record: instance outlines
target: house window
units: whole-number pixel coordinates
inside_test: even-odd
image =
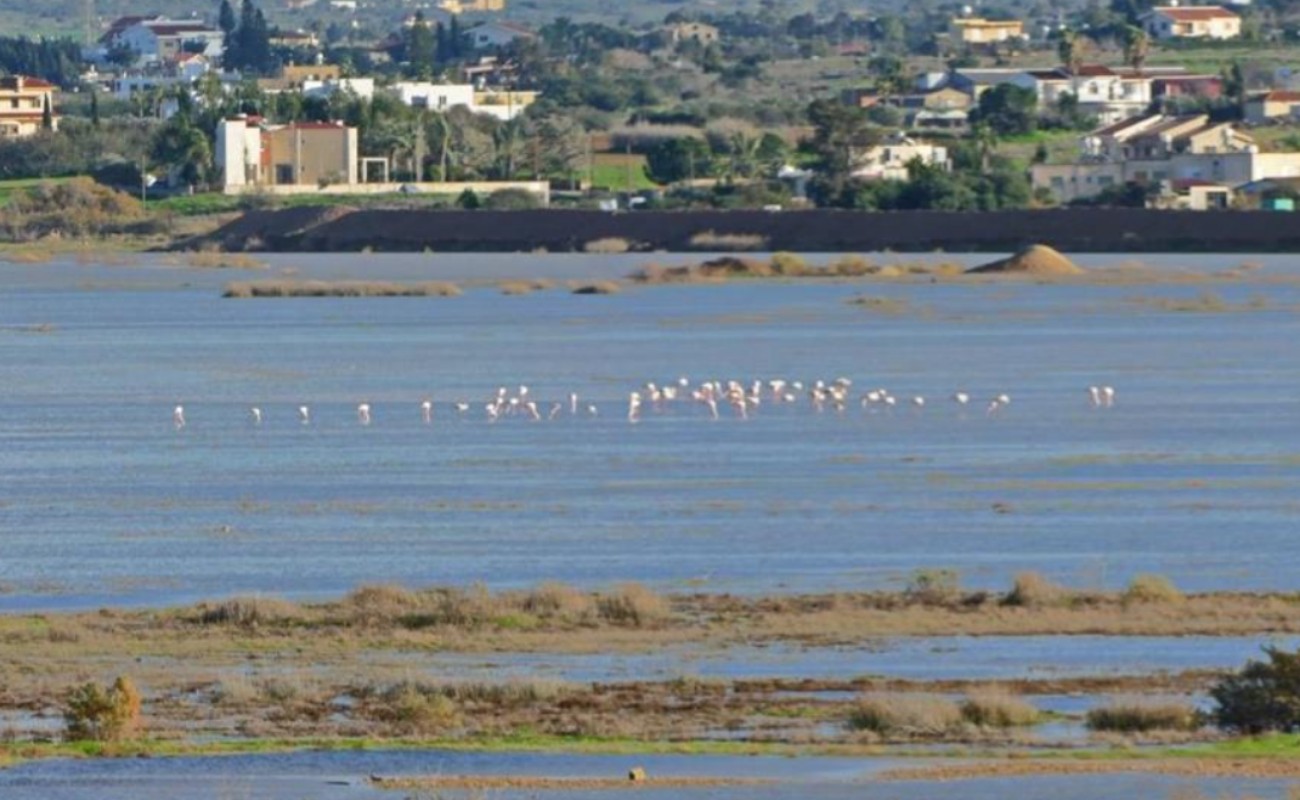
[[[275,168],[276,184],[294,184],[294,172],[292,164],[277,164]]]

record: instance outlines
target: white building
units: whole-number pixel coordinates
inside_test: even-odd
[[[392,86],[402,103],[411,107],[443,112],[459,106],[464,107],[473,113],[490,115],[503,121],[514,119],[536,100],[538,93],[530,91],[504,91],[480,90],[470,84],[435,84],[428,82],[398,82]]]
[[[1241,35],[1241,19],[1236,13],[1219,6],[1173,6],[1156,6],[1141,18],[1141,22],[1148,34],[1155,39],[1203,39],[1222,40],[1235,38]]]
[[[307,97],[331,97],[336,94],[341,93],[351,94],[365,100],[373,99],[375,91],[375,81],[371,78],[339,78],[322,80],[303,80],[301,88],[302,94]]]
[[[100,40],[105,50],[126,47],[137,54],[136,66],[146,66],[175,60],[187,54],[201,54],[211,60],[220,59],[223,51],[224,37],[223,33],[198,20],[173,20],[163,17],[125,17],[116,21]]]
[[[494,22],[480,24],[469,29],[467,33],[474,47],[480,49],[485,49],[504,46],[520,39],[529,39],[536,38],[536,34],[532,31],[517,25],[506,22]]]
[[[905,180],[909,179],[908,166],[914,161],[948,170],[951,166],[947,148],[918,141],[902,135],[896,135],[880,145],[852,154],[853,177],[870,180]]]

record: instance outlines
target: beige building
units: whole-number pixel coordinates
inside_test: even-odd
[[[337,81],[342,77],[341,67],[337,65],[320,64],[316,65],[289,65],[282,67],[279,77],[257,79],[257,85],[260,91],[272,93],[291,91],[302,91],[305,83]]]
[[[221,122],[218,127],[216,162],[222,174],[222,185],[227,192],[244,190],[251,187],[300,186],[323,187],[358,184],[359,155],[357,130],[338,123],[295,123],[288,125],[269,125],[254,117],[239,117]]]
[[[458,15],[464,13],[477,13],[500,12],[505,10],[505,0],[440,0],[435,7],[452,15]]]
[[[1300,111],[1300,92],[1275,90],[1250,97],[1247,101],[1245,111],[1245,120],[1251,123],[1258,124],[1276,120],[1290,120],[1295,118]]]
[[[1156,6],[1141,19],[1144,28],[1153,39],[1207,39],[1220,40],[1236,38],[1241,35],[1241,19],[1236,13],[1219,6]]]
[[[1011,40],[1024,38],[1023,22],[1019,21],[1004,21],[988,20],[981,18],[962,18],[951,21],[953,26],[959,34],[962,42],[969,44],[988,44],[1005,42]]]
[[[869,180],[908,180],[908,165],[917,159],[924,164],[949,169],[951,165],[946,148],[919,141],[900,135],[896,135],[883,143],[852,155],[853,177]]]
[[[1156,114],[1124,121],[1091,133],[1081,141],[1081,158],[1074,164],[1042,164],[1031,167],[1032,183],[1036,189],[1047,189],[1060,203],[1091,197],[1110,187],[1131,183],[1174,187],[1192,204],[1199,204],[1203,198],[1210,208],[1218,192],[1209,188],[1210,184],[1232,188],[1263,179],[1300,177],[1300,153],[1261,153],[1251,137],[1227,123],[1213,123],[1204,115],[1173,117]]]
[[[19,76],[0,77],[0,138],[22,138],[34,135],[43,129],[45,108],[50,108],[52,130],[58,130],[59,118],[54,112],[54,85],[41,79]]]

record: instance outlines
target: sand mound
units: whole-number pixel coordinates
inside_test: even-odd
[[[968,274],[1023,274],[1041,276],[1064,276],[1085,274],[1083,270],[1053,248],[1043,245],[1031,245],[1010,257],[975,267],[967,271]]]

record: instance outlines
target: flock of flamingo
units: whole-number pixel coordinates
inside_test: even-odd
[[[805,401],[816,412],[832,411],[842,413],[854,402],[851,379],[837,378],[831,381],[819,380],[809,384],[781,379],[755,380],[747,384],[737,381],[705,381],[694,385],[684,377],[663,385],[650,382],[628,395],[626,413],[628,422],[639,422],[648,403],[651,411],[662,411],[671,406],[685,404],[704,409],[712,420],[720,419],[724,408],[737,418],[747,419],[764,405],[795,405]],[[504,386],[479,406],[485,419],[492,423],[509,416],[534,421],[553,420],[562,415],[596,417],[600,411],[595,403],[581,403],[578,393],[569,393],[566,403],[553,401],[544,413],[526,385],[520,385],[514,393]],[[919,411],[927,406],[927,399],[921,395],[899,398],[882,387],[860,393],[856,400],[868,412],[888,411],[902,404]],[[1117,392],[1112,386],[1090,386],[1087,390],[1088,401],[1093,408],[1104,409],[1114,407]],[[991,396],[984,407],[986,416],[998,415],[1011,404],[1010,394],[1001,393]],[[372,424],[372,407],[367,401],[356,405],[356,420],[362,427]],[[434,402],[426,398],[419,403],[420,418],[426,426],[434,423]],[[474,412],[475,403],[460,400],[449,405],[456,417],[465,417]],[[949,401],[962,409],[972,403],[972,395],[958,390],[949,397]],[[184,405],[177,404],[173,410],[173,424],[179,430],[187,425]],[[261,426],[265,418],[262,408],[255,406],[249,408],[249,420],[253,426]],[[297,420],[302,425],[311,425],[312,417],[310,406],[297,406]]]

